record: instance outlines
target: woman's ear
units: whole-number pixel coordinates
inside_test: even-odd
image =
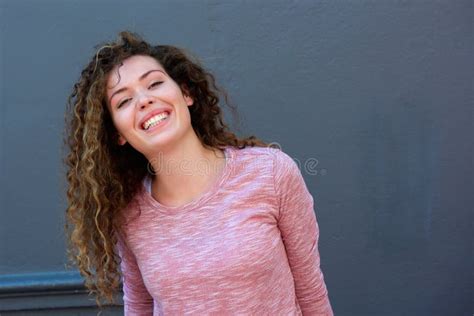
[[[189,91],[187,87],[183,86],[182,89],[184,98],[187,105],[189,106],[193,105],[194,101],[192,97],[190,95]]]
[[[122,146],[126,144],[126,142],[127,142],[123,136],[119,134],[118,140],[118,144]]]
[[[194,101],[191,97],[185,94],[184,97],[187,105],[189,106],[193,105]]]

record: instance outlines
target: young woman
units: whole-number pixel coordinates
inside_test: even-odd
[[[118,41],[103,45],[83,71],[70,96],[66,122],[67,129],[68,201],[66,229],[69,233],[70,254],[85,278],[87,287],[101,299],[111,301],[123,282],[125,315],[227,314],[332,315],[317,248],[319,232],[313,207],[313,199],[296,164],[290,156],[254,137],[240,139],[224,124],[219,104],[219,90],[215,84],[214,77],[177,47],[162,45],[152,46],[133,33],[122,32]]]

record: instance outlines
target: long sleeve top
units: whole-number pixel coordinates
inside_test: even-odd
[[[225,148],[226,164],[219,178],[200,196],[187,204],[177,207],[160,204],[150,193],[150,178],[145,179],[143,186],[125,210],[127,220],[117,244],[120,257],[123,280],[123,298],[125,315],[323,315],[333,315],[320,265],[318,246],[319,230],[314,211],[313,197],[309,192],[297,164],[291,157],[278,148],[248,147],[241,149],[229,146]]]

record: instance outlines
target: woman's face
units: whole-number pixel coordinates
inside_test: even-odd
[[[119,144],[123,145],[127,142],[138,151],[148,157],[162,148],[176,143],[192,130],[190,115],[188,107],[193,104],[193,99],[185,94],[159,63],[153,57],[142,55],[135,55],[124,60],[123,64],[114,68],[109,75],[107,82],[107,105],[112,117],[113,122],[119,134]]]

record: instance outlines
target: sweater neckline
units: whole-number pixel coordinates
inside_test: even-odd
[[[235,149],[231,146],[225,146],[223,149],[225,157],[225,164],[223,169],[217,179],[208,188],[208,189],[192,200],[182,205],[176,206],[168,206],[161,203],[154,198],[151,193],[151,186],[152,176],[148,174],[144,179],[142,188],[146,199],[150,202],[153,207],[158,209],[162,211],[180,211],[180,212],[195,208],[201,205],[207,201],[216,194],[226,181],[230,175],[235,157]]]

